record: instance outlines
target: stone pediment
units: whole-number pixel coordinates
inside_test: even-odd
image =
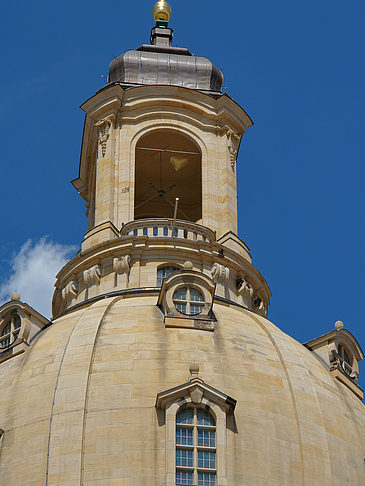
[[[190,397],[192,403],[198,404],[201,403],[204,398],[216,404],[222,408],[225,409],[228,414],[233,414],[236,404],[236,400],[231,397],[207,384],[200,377],[193,377],[190,381],[178,386],[159,393],[156,400],[156,408],[161,409],[165,409],[171,402],[175,402],[186,397]]]

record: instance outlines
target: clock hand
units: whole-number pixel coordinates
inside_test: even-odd
[[[164,194],[166,194],[172,190],[176,187],[176,184],[175,184],[171,186],[166,190],[165,189]]]
[[[158,194],[161,197],[165,194],[169,192],[175,187],[176,187],[176,184],[175,184],[171,186],[166,190],[162,189],[163,188],[159,189],[157,188],[151,183],[149,183],[150,187],[154,189]]]
[[[137,209],[143,205],[151,201],[160,197],[165,197],[165,194],[169,192],[175,188],[177,186],[175,185],[170,186],[167,190],[162,190],[164,189],[159,190],[153,185],[150,182],[150,186],[155,190],[156,190],[157,194],[153,196],[142,202],[136,206],[135,205],[135,209]]]
[[[151,201],[160,197],[162,196],[160,194],[156,194],[158,195],[153,196],[142,202],[136,206],[135,205],[135,209],[137,209],[143,205]]]
[[[150,187],[152,188],[158,193],[161,191],[157,188],[151,183],[149,183]]]

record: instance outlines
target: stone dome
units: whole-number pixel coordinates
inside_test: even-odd
[[[350,390],[331,376],[328,370],[308,349],[285,334],[269,321],[237,306],[215,303],[216,331],[165,328],[161,311],[156,305],[156,295],[102,299],[62,316],[35,338],[27,352],[2,364],[0,423],[11,424],[10,435],[2,445],[0,476],[4,485],[143,485],[159,486],[166,483],[165,423],[156,407],[156,398],[159,393],[189,381],[189,366],[193,363],[200,365],[199,378],[237,400],[235,412],[227,417],[227,485],[292,485],[330,486],[344,484],[359,485],[364,483],[364,445],[365,417],[363,404]]]

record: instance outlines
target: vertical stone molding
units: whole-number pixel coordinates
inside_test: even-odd
[[[77,297],[78,290],[78,286],[76,281],[73,280],[66,285],[62,291],[62,298],[63,300],[67,300],[70,297]]]
[[[131,258],[129,255],[122,257],[117,257],[113,259],[113,271],[117,274],[129,274],[131,268],[132,262]]]
[[[89,287],[94,284],[98,284],[100,283],[101,273],[101,269],[99,265],[96,265],[85,271],[83,273],[83,279],[85,284]]]
[[[211,274],[212,278],[215,283],[223,283],[229,279],[229,268],[217,263],[214,263],[211,269]]]

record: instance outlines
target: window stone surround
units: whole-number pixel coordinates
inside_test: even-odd
[[[207,384],[200,377],[193,377],[189,382],[158,394],[156,401],[156,408],[161,409],[165,411],[166,442],[166,486],[176,486],[176,461],[175,457],[176,453],[176,415],[182,406],[190,404],[195,406],[208,407],[216,422],[216,434],[217,486],[227,486],[227,459],[226,455],[227,445],[227,414],[233,414],[237,401]]]

